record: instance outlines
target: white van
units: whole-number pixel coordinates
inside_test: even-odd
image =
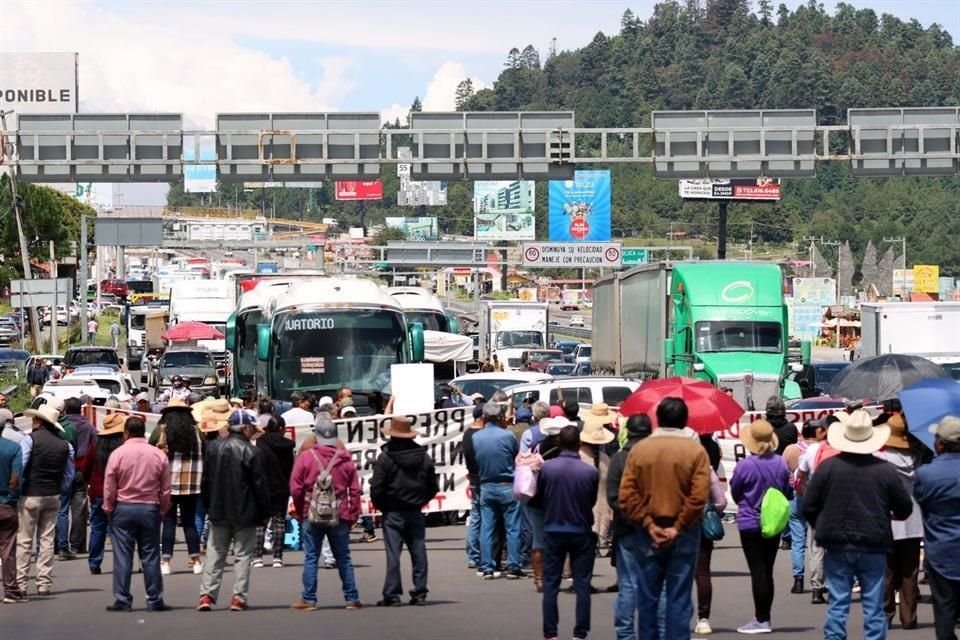
[[[544,381],[517,384],[503,389],[511,397],[514,407],[518,407],[528,399],[532,402],[543,401],[551,405],[559,404],[561,400],[576,402],[585,407],[600,403],[607,403],[612,410],[618,408],[640,385],[639,381],[618,377],[584,376],[582,377],[556,378]]]

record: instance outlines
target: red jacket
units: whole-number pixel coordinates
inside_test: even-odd
[[[335,493],[340,502],[340,520],[350,523],[356,522],[361,513],[361,491],[357,469],[349,452],[329,446],[316,446],[302,452],[296,459],[290,478],[290,491],[299,519],[304,519],[307,514],[309,500],[314,484],[322,469],[326,467],[333,455],[337,457],[331,472]]]

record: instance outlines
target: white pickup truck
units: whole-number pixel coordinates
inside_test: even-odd
[[[65,400],[72,397],[79,398],[85,395],[91,398],[94,405],[101,406],[112,396],[122,403],[131,403],[138,390],[129,376],[118,371],[107,368],[94,367],[79,368],[78,370],[57,380],[50,380],[43,386],[43,392]]]

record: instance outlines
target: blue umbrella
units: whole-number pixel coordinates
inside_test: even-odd
[[[901,391],[898,395],[907,419],[910,433],[932,449],[935,435],[929,432],[929,427],[947,416],[960,416],[960,383],[949,379],[924,379]]]

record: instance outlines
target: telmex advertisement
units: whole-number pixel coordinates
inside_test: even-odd
[[[79,103],[77,70],[78,66],[78,53],[6,53],[0,52],[0,110],[13,110],[16,114],[68,114],[77,112]]]
[[[535,181],[478,181],[474,184],[475,239],[485,241],[514,241],[535,239]]]
[[[610,171],[605,170],[576,171],[573,180],[559,181],[549,181],[549,234],[551,242],[608,242],[611,238],[611,190]]]
[[[755,179],[689,180],[679,180],[679,194],[681,198],[687,199],[765,201],[779,201],[781,197],[781,186],[778,179],[768,178],[759,178]]]
[[[377,180],[375,181],[337,181],[335,184],[335,199],[339,201],[380,200],[383,198],[383,186],[381,181]]]

